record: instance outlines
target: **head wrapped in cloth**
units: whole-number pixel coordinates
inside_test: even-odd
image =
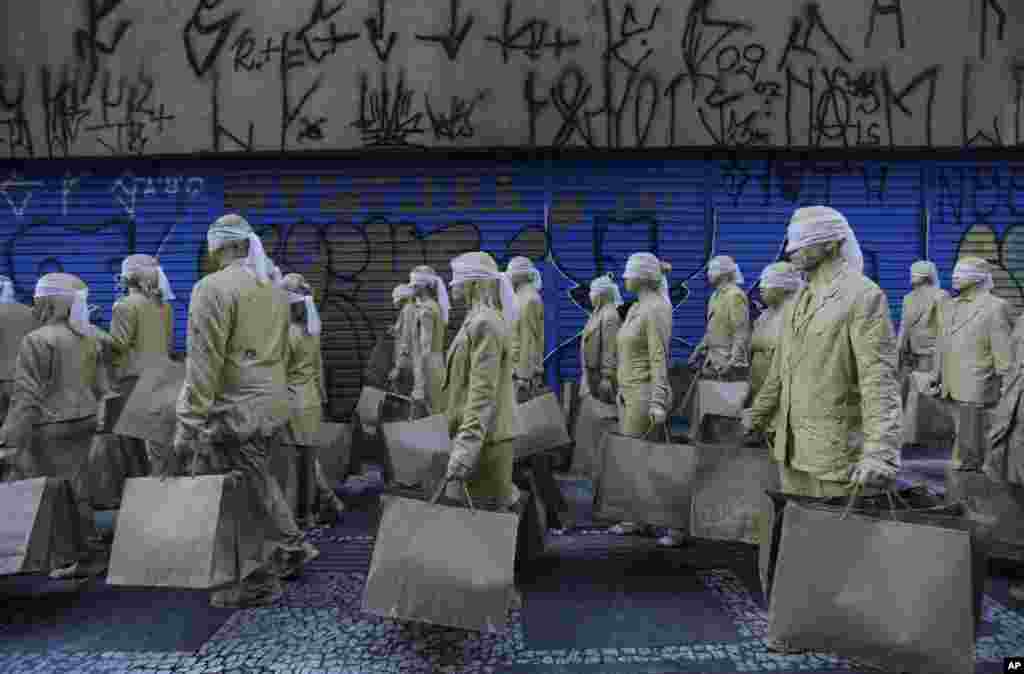
[[[409,299],[414,296],[415,292],[412,286],[408,284],[400,284],[393,289],[392,298],[394,306],[405,300]]]
[[[762,289],[775,288],[790,292],[799,291],[805,283],[804,274],[792,264],[787,262],[778,262],[769,265],[763,269],[760,277],[759,284]]]
[[[262,283],[271,282],[274,266],[266,255],[260,238],[255,234],[247,221],[237,214],[227,214],[217,219],[210,227],[207,234],[208,250],[213,253],[229,242],[248,241],[248,253],[243,265]]]
[[[652,282],[658,286],[659,290],[665,301],[671,304],[668,286],[667,275],[672,269],[671,265],[658,259],[655,255],[645,252],[633,253],[628,259],[623,278],[628,279],[634,279]]]
[[[791,253],[811,245],[836,241],[841,241],[840,254],[849,268],[863,274],[863,257],[858,241],[845,217],[836,210],[825,206],[811,206],[797,209],[791,218],[788,226],[786,252]]]
[[[13,280],[5,276],[0,276],[0,304],[16,303]]]
[[[410,272],[410,281],[409,285],[415,289],[425,287],[434,288],[441,311],[442,321],[447,324],[449,319],[450,311],[450,302],[445,284],[442,278],[437,275],[433,268],[425,266],[418,266]]]
[[[171,301],[176,299],[165,273],[156,258],[141,254],[136,254],[123,259],[121,267],[121,277],[126,281],[136,281],[146,294],[157,296],[164,301]]]
[[[508,323],[513,323],[518,320],[518,309],[514,289],[508,275],[500,272],[498,266],[491,255],[481,251],[475,251],[460,255],[451,261],[451,265],[453,273],[452,287],[472,281],[493,281],[497,283],[499,299],[503,316]]]
[[[741,286],[744,282],[744,278],[742,273],[735,261],[730,256],[715,256],[708,264],[708,275],[713,284],[721,275],[731,273],[735,275],[735,282]]]
[[[932,285],[939,286],[939,279],[937,269],[934,263],[930,261],[922,261],[915,261],[911,267],[911,277],[912,281],[929,280]]]
[[[542,276],[532,261],[528,257],[513,257],[509,262],[507,266],[506,272],[511,280],[526,276],[538,291],[542,291]]]
[[[592,280],[589,287],[592,304],[595,298],[605,294],[610,295],[613,305],[617,307],[623,303],[620,291],[617,285],[610,274],[605,274]]]
[[[958,287],[966,283],[979,285],[986,290],[992,290],[994,286],[990,264],[984,259],[972,256],[959,259],[954,267],[953,276],[954,287]]]
[[[295,273],[291,273],[281,278],[280,287],[286,291],[290,305],[301,303],[305,306],[306,326],[306,333],[312,336],[317,336],[321,334],[322,326],[311,288],[302,275]]]
[[[85,336],[91,333],[91,326],[87,302],[88,298],[88,289],[85,283],[74,275],[63,273],[49,273],[39,279],[36,285],[34,294],[35,298],[45,298],[57,300],[58,305],[69,306],[68,322],[72,330],[81,336]]]

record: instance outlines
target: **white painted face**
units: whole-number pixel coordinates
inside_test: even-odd
[[[830,242],[808,245],[790,254],[790,262],[800,270],[804,272],[810,272],[817,268],[828,256],[828,249]]]
[[[952,285],[955,290],[960,291],[966,290],[974,286],[975,282],[969,280],[965,277],[954,273],[952,280]]]
[[[768,306],[773,307],[780,306],[785,299],[788,292],[782,288],[772,287],[762,287],[760,290],[760,294],[762,299]]]

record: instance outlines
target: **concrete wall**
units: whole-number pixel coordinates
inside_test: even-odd
[[[878,148],[1011,146],[1024,143],[1024,4],[1018,0],[694,0],[659,4],[651,0],[250,0],[37,0],[7,4],[0,58],[0,153],[16,158],[278,150],[293,151],[417,145],[436,147],[589,146],[599,148],[681,146]]]

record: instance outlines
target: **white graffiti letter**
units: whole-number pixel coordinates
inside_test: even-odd
[[[137,189],[136,180],[130,171],[126,171],[121,177],[117,179],[111,189],[115,197],[129,216],[134,217],[135,213],[136,193]]]
[[[0,191],[12,209],[15,216],[19,218],[23,217],[28,204],[33,194],[32,189],[44,186],[44,183],[37,181],[28,181],[22,180],[16,172],[12,172],[11,177],[2,183],[0,183]]]
[[[72,192],[76,190],[83,176],[73,177],[70,172],[66,172],[62,182],[62,215],[66,216],[68,212],[68,202]]]
[[[201,177],[190,177],[187,182],[188,186],[188,192],[190,197],[194,197],[200,194],[204,186],[204,179]]]

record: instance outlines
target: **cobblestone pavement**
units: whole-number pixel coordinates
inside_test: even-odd
[[[548,571],[559,574],[560,560],[616,557],[643,560],[647,569],[662,564],[688,577],[701,601],[685,604],[693,613],[678,615],[678,621],[703,621],[702,611],[714,611],[731,633],[711,641],[692,639],[666,644],[664,634],[675,634],[668,626],[659,639],[614,647],[580,647],[570,639],[556,648],[532,649],[531,600],[541,601],[539,592],[531,594],[530,583],[524,585],[524,609],[511,611],[505,633],[487,635],[417,624],[404,624],[368,615],[360,611],[361,597],[373,547],[372,517],[352,512],[343,526],[314,529],[310,536],[323,553],[273,607],[225,612],[223,623],[195,651],[110,651],[99,637],[78,652],[67,651],[58,638],[46,647],[18,647],[26,626],[52,627],[53,614],[35,615],[32,601],[0,609],[0,673],[10,674],[54,672],[329,673],[338,674],[482,674],[644,674],[686,672],[868,672],[843,659],[826,654],[772,655],[764,649],[768,615],[756,583],[756,554],[749,546],[703,542],[676,550],[657,550],[650,538],[608,536],[602,528],[586,527],[549,539]],[[977,643],[978,672],[999,672],[1003,656],[1024,654],[1024,608],[1011,606],[1006,596],[1006,578],[990,578],[983,604],[984,622]],[[649,605],[628,601],[618,604],[624,631]],[[76,599],[88,607],[100,589],[88,586]],[[560,578],[563,593],[572,594],[572,578]],[[101,607],[107,618],[118,607],[108,602]],[[572,614],[557,619],[572,622]],[[63,633],[70,638],[73,627]]]

